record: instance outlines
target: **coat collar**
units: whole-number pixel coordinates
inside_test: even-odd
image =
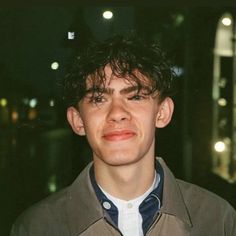
[[[72,184],[69,188],[67,195],[67,202],[66,204],[69,228],[71,229],[71,235],[76,236],[85,231],[88,227],[104,217],[104,212],[97,198],[92,185],[90,178],[89,171],[93,163],[90,163],[82,172]],[[164,174],[164,180],[163,193],[162,206],[160,212],[164,214],[174,215],[181,220],[191,227],[192,225],[190,217],[186,206],[179,186],[174,176],[161,158],[156,158],[163,168]]]
[[[157,158],[158,161],[161,165],[164,171],[164,178],[163,195],[162,206],[160,210],[160,212],[171,215],[175,216],[181,220],[185,223],[190,227],[192,227],[192,224],[190,216],[186,205],[185,204],[183,196],[179,185],[176,180],[176,179],[170,170],[167,166],[162,158]]]
[[[77,178],[72,184],[69,189],[67,197],[67,213],[69,221],[68,223],[71,230],[71,235],[76,236],[85,230],[91,225],[100,219],[104,216],[102,208],[96,196],[91,183],[89,175],[89,170],[93,164],[91,162],[81,173]]]

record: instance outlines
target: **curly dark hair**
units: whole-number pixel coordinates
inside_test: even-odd
[[[86,80],[89,78],[92,82],[92,90],[97,91],[97,88],[104,88],[106,79],[104,70],[107,65],[111,66],[112,74],[119,78],[123,78],[137,85],[140,90],[143,85],[142,79],[133,72],[137,71],[150,80],[150,93],[158,91],[160,100],[162,100],[168,96],[172,96],[174,92],[174,74],[162,51],[156,43],[146,39],[141,38],[134,34],[129,34],[128,36],[118,35],[112,37],[102,42],[96,42],[90,43],[88,47],[77,57],[71,67],[69,72],[65,77],[63,85],[64,89],[64,96],[67,106],[73,106],[77,107],[78,103],[86,94]]]

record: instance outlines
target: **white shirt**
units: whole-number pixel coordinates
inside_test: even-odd
[[[118,210],[118,227],[124,236],[143,236],[142,221],[142,217],[139,211],[139,206],[143,201],[158,185],[160,181],[160,176],[155,171],[155,175],[154,180],[150,188],[142,195],[134,199],[127,201],[117,198],[111,195],[104,190],[99,186],[102,191],[106,196],[108,199],[112,201],[117,208]]]

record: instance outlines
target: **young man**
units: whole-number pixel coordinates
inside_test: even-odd
[[[65,79],[65,92],[68,103],[67,118],[74,132],[79,135],[86,135],[93,152],[93,162],[88,165],[71,186],[53,195],[34,206],[27,211],[17,220],[12,229],[11,236],[69,236],[114,235],[137,236],[145,235],[180,236],[231,236],[236,235],[236,212],[227,202],[212,193],[191,184],[176,179],[161,158],[155,158],[154,150],[155,144],[155,129],[164,127],[170,122],[174,107],[171,97],[172,93],[173,75],[160,50],[156,44],[149,43],[133,36],[128,37],[116,36],[104,42],[91,45],[78,57],[70,73]]]

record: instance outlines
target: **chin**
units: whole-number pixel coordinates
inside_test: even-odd
[[[103,158],[103,160],[107,165],[116,166],[124,166],[131,165],[138,162],[141,159],[134,156],[135,155],[127,156],[127,154],[121,155],[116,155],[112,154],[114,155],[109,155],[109,157],[107,158]]]

